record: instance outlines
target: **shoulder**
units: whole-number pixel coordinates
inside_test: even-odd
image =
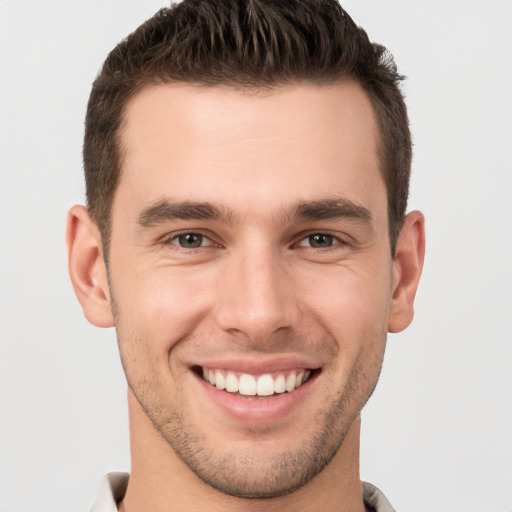
[[[117,512],[117,504],[123,499],[128,483],[129,473],[116,472],[114,473],[109,473],[103,478],[98,495],[90,511],[91,512]]]
[[[373,512],[395,512],[395,510],[381,491],[375,486],[367,482],[362,482],[364,502],[366,507]]]

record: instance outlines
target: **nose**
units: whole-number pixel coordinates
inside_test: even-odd
[[[217,322],[222,329],[238,336],[242,334],[254,343],[261,345],[271,343],[277,333],[283,334],[295,328],[300,318],[299,298],[294,292],[293,279],[291,269],[287,267],[285,259],[270,248],[260,248],[259,250],[247,251],[232,256],[226,263],[219,286],[221,291],[216,309]]]

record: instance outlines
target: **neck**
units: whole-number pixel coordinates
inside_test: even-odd
[[[132,467],[126,495],[119,507],[119,512],[134,512],[142,510],[152,510],[152,512],[191,512],[207,510],[213,512],[232,510],[247,512],[294,510],[300,512],[311,512],[321,510],[325,512],[337,512],[341,510],[349,512],[365,512],[359,475],[359,453],[360,417],[353,422],[341,446],[332,460],[321,472],[308,483],[296,491],[284,496],[261,499],[250,499],[234,497],[220,492],[205,483],[186,466],[148,420],[133,395],[129,392],[130,435]]]

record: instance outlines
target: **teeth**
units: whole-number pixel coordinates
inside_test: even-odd
[[[215,384],[217,388],[221,390],[225,389],[225,379],[222,373],[218,370],[216,370],[215,373]]]
[[[260,396],[269,396],[274,394],[274,380],[271,375],[267,374],[258,378],[257,385],[257,394]]]
[[[239,381],[238,379],[233,372],[228,372],[226,378],[226,390],[229,392],[233,392],[235,393],[239,391]]]
[[[243,395],[256,395],[257,391],[256,382],[255,378],[251,375],[247,374],[241,374],[239,381],[239,393]]]
[[[277,393],[282,393],[286,391],[286,380],[284,376],[285,375],[280,374],[275,380],[274,385],[274,392]]]
[[[298,388],[308,380],[311,374],[311,370],[299,371],[292,371],[288,374],[277,374],[274,379],[271,374],[264,374],[258,377],[248,374],[241,374],[237,375],[231,371],[226,372],[221,370],[217,370],[202,368],[203,379],[220,390],[225,390],[232,393],[239,393],[245,396],[270,396],[276,393],[290,392]]]
[[[294,372],[292,372],[287,378],[285,388],[286,386],[286,391],[290,392],[294,390],[295,389],[296,377]]]

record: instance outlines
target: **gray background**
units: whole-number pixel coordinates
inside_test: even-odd
[[[394,54],[402,72],[409,77],[405,87],[415,142],[415,157],[410,208],[423,210],[427,218],[428,252],[413,325],[403,334],[390,336],[381,383],[363,414],[361,476],[381,487],[399,511],[512,511],[512,178],[511,167],[512,113],[511,109],[512,1],[506,0],[470,1],[444,0],[416,1],[344,0],[343,5],[372,38],[387,45]],[[101,476],[109,470],[129,470],[125,387],[113,331],[94,328],[85,321],[68,281],[64,240],[66,209],[85,200],[80,158],[84,111],[90,85],[108,50],[165,2],[158,0],[83,0],[77,1],[1,0],[0,11],[0,510],[14,512],[76,512],[88,509]]]

